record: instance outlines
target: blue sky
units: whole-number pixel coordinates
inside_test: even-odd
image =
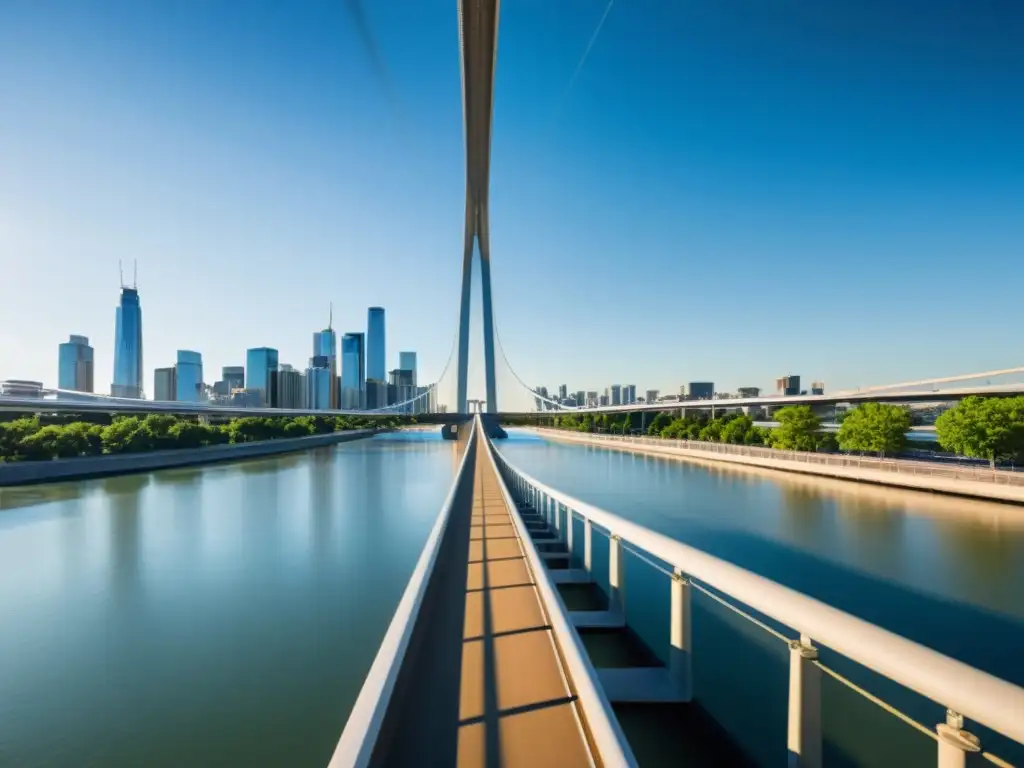
[[[505,349],[518,374],[528,382],[594,389],[619,381],[671,391],[687,380],[714,380],[720,389],[770,384],[788,371],[824,380],[831,389],[1018,365],[1024,265],[1024,14],[1017,4],[992,2],[617,1],[572,88],[566,89],[606,4],[603,0],[503,2],[496,86],[491,218],[495,314]],[[387,75],[376,70],[343,3],[7,0],[0,10],[0,376],[56,380],[57,346],[70,332],[88,335],[96,348],[96,386],[105,391],[111,374],[118,259],[138,259],[148,388],[154,367],[172,364],[176,348],[198,349],[212,381],[222,365],[243,364],[246,346],[276,345],[283,361],[304,367],[331,301],[338,331],[363,330],[370,304],[388,309],[388,365],[396,365],[399,348],[418,350],[422,380],[436,377],[448,357],[457,324],[464,190],[463,144],[456,5],[453,0],[365,3]]]

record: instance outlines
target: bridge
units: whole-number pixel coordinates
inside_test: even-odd
[[[331,757],[329,766],[629,766],[645,764],[743,765],[749,763],[733,735],[709,722],[694,689],[702,658],[694,652],[695,594],[711,599],[734,615],[739,632],[764,634],[787,658],[785,737],[789,766],[816,768],[823,764],[823,687],[835,683],[933,743],[935,763],[942,768],[958,768],[979,757],[995,765],[1008,765],[988,742],[1024,744],[1024,688],[605,509],[573,497],[529,475],[497,450],[489,435],[501,416],[549,416],[561,411],[499,412],[497,391],[488,212],[492,111],[499,13],[497,0],[460,0],[459,14],[466,150],[466,205],[458,337],[456,409],[450,414],[417,414],[418,419],[458,424],[459,463],[452,486],[417,561]],[[254,408],[87,397],[52,390],[43,397],[0,397],[0,410],[129,413],[163,412],[214,417],[325,415],[375,417],[394,415],[413,400],[375,411]],[[952,401],[973,395],[1024,395],[1024,384],[901,391],[883,388],[834,394],[651,403],[568,410],[585,414],[840,403]],[[485,400],[471,400],[467,392],[472,270],[478,254],[482,281]],[[629,557],[647,564],[657,576],[664,630],[654,648],[637,640],[639,624],[652,620],[630,587]],[[915,719],[882,694],[897,690],[943,713],[930,721]],[[629,707],[641,707],[649,726],[643,739],[630,739],[620,720]],[[850,669],[865,671],[878,686],[863,683]],[[673,754],[658,756],[659,744],[672,744]],[[736,689],[737,700],[751,694]]]

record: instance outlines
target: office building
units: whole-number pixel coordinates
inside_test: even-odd
[[[347,333],[342,337],[341,386],[341,408],[351,410],[357,410],[364,407],[366,382],[365,371],[365,333]]]
[[[307,388],[304,374],[290,365],[281,364],[277,373],[278,408],[302,409],[307,408]]]
[[[235,389],[243,389],[245,386],[245,370],[244,366],[226,366],[222,368],[222,379],[227,389],[227,393]]]
[[[600,394],[598,401],[598,407],[607,407],[609,404],[609,398],[607,394]]]
[[[94,391],[94,350],[90,345],[87,337],[76,335],[70,335],[69,341],[59,345],[59,355],[58,388],[62,390],[71,390],[90,393]]]
[[[201,353],[188,350],[179,350],[177,354],[176,371],[176,400],[184,402],[197,402],[202,399],[203,389],[203,374]]]
[[[737,392],[739,398],[755,398],[760,396],[760,387],[740,387]]]
[[[648,403],[654,403],[658,401],[659,395],[659,390],[655,389],[650,389],[646,391],[645,400]]]
[[[622,400],[623,404],[632,404],[636,403],[636,385],[631,384],[629,385],[623,385],[622,394]]]
[[[559,399],[563,400],[568,398],[568,394],[567,385],[563,384],[558,386]]]
[[[365,406],[367,410],[374,410],[383,408],[387,406],[388,391],[388,387],[386,382],[368,378],[366,381],[365,400]]]
[[[583,391],[577,391],[575,394],[575,399],[578,406],[583,406],[586,401],[586,393]]]
[[[320,355],[311,358],[309,367],[306,372],[307,408],[318,410],[326,410],[331,408],[332,392],[335,387],[335,379],[330,370],[328,357]]]
[[[139,294],[136,287],[127,287],[122,285],[119,305],[116,310],[115,329],[114,370],[110,394],[116,397],[143,398],[143,359],[142,318]]]
[[[598,391],[587,391],[585,396],[585,400],[587,407],[596,407],[598,402]]]
[[[313,334],[313,357],[326,357],[327,364],[326,366],[330,372],[331,379],[329,403],[328,408],[336,410],[339,406],[340,396],[338,380],[337,336],[330,325],[325,329]]]
[[[411,400],[416,397],[415,374],[411,369],[395,369],[389,373],[389,405],[393,405]],[[407,408],[403,408],[398,412],[412,412],[412,404]]]
[[[27,380],[8,379],[0,382],[0,396],[24,398],[33,398],[37,399],[43,397],[43,386],[42,382]]]
[[[614,383],[610,388],[610,405],[617,406],[622,404],[622,386]]]
[[[713,382],[690,382],[687,386],[686,398],[691,400],[714,399],[714,386]]]
[[[366,359],[366,377],[382,383],[386,381],[386,352],[385,329],[385,310],[380,307],[370,307],[368,312],[367,348]]]
[[[154,374],[154,397],[155,401],[168,402],[176,400],[177,394],[177,379],[175,367],[168,367],[164,368],[156,368]]]
[[[404,351],[399,353],[399,364],[398,368],[401,370],[411,371],[412,375],[412,386],[418,386],[417,369],[417,353],[414,351]]]
[[[260,391],[260,405],[266,407],[277,407],[277,392],[278,350],[272,348],[262,347],[248,349],[246,354],[245,377],[245,389]]]
[[[777,391],[779,395],[788,396],[800,395],[800,375],[787,375],[776,380]]]
[[[812,383],[811,390],[811,395],[824,395],[824,382],[817,381]]]
[[[263,390],[256,390],[241,388],[231,390],[229,399],[230,405],[234,407],[253,408],[260,408],[263,404]]]

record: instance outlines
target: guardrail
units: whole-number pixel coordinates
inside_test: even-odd
[[[997,765],[1010,765],[993,754],[983,751],[978,737],[963,729],[965,716],[1024,745],[1024,693],[1023,689],[830,606],[822,602],[549,487],[514,466],[495,451],[500,472],[515,492],[539,510],[559,521],[563,510],[571,549],[573,520],[580,517],[584,524],[584,568],[592,570],[592,536],[595,528],[609,536],[609,600],[626,610],[618,596],[624,585],[623,548],[630,549],[672,579],[670,639],[672,654],[682,666],[681,679],[692,679],[691,589],[697,589],[789,644],[788,746],[791,762],[801,768],[821,765],[821,673],[827,673],[936,741],[939,768],[965,767],[968,753],[979,753]],[[816,642],[947,708],[946,722],[929,729],[819,662]],[[786,637],[719,595],[749,607],[793,630],[798,637]],[[672,566],[671,572],[645,557],[644,553]]]
[[[471,455],[480,430],[475,420],[470,437],[451,488],[435,524],[432,529],[358,696],[329,764],[329,768],[362,768],[370,764],[403,662],[431,579],[459,490],[466,478],[466,464]]]
[[[490,440],[484,436],[488,457],[495,468],[502,494],[517,529],[524,553],[533,574],[535,584],[543,602],[549,625],[561,652],[561,658],[569,674],[569,681],[576,695],[602,766],[633,766],[638,765],[580,639],[573,627],[563,600],[549,578],[547,569],[518,510],[516,503],[499,468],[500,459]]]
[[[908,475],[940,477],[950,479],[969,480],[1024,487],[1024,474],[1008,470],[945,466],[922,461],[917,461],[783,450],[762,447],[654,437],[609,435],[596,433],[578,433],[592,439],[606,442],[679,448],[715,454],[790,461],[827,466],[883,471]],[[532,427],[538,431],[559,434],[573,434],[572,430]]]

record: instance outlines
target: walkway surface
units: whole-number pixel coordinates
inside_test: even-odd
[[[567,681],[552,632],[512,518],[482,440],[476,440],[471,513],[451,518],[452,562],[430,613],[418,649],[415,669],[405,684],[395,712],[389,713],[388,745],[376,764],[436,766],[534,768],[571,768],[594,765],[576,700]]]

